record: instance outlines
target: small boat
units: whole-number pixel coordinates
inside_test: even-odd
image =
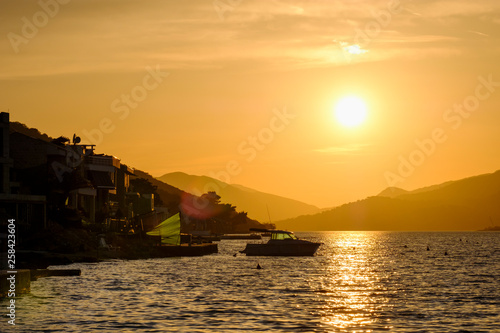
[[[210,243],[193,244],[191,235],[181,234],[180,231],[181,229],[180,214],[178,213],[170,217],[165,220],[145,234],[152,236],[159,237],[161,242],[159,246],[152,246],[150,250],[151,254],[151,257],[172,257],[195,256],[200,256],[218,253],[218,245]],[[182,244],[184,239],[188,240],[188,244]]]
[[[248,256],[313,256],[321,244],[321,243],[312,242],[298,239],[293,232],[281,230],[251,228],[250,231],[267,232],[271,234],[271,239],[266,243],[255,244],[249,243],[243,251],[239,253],[244,253]]]

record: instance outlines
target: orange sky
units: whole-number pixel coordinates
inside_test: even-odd
[[[498,152],[500,111],[500,3],[496,1],[325,1],[253,1],[243,0],[165,1],[59,0],[23,1],[0,2],[0,50],[2,57],[0,76],[0,111],[10,111],[12,121],[19,121],[54,136],[79,134],[85,143],[98,143],[98,151],[115,155],[125,163],[157,176],[175,171],[220,177],[224,180],[324,207],[328,207],[374,195],[391,185],[411,189],[500,169],[500,156]],[[347,128],[335,122],[333,107],[341,97],[355,95],[365,100],[369,118],[359,127]]]

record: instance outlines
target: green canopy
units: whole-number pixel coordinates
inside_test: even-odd
[[[179,213],[175,215],[162,222],[152,230],[149,232],[147,232],[147,235],[154,236],[160,236],[162,243],[176,245],[180,245],[180,217]]]

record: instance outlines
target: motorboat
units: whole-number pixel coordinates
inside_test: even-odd
[[[239,253],[244,253],[248,256],[313,256],[321,244],[314,242],[299,239],[294,233],[290,231],[270,229],[264,229],[250,228],[251,231],[265,232],[271,234],[270,240],[266,243],[248,243],[245,249]]]

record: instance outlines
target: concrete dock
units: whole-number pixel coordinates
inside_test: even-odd
[[[19,294],[25,294],[30,292],[30,287],[31,275],[29,269],[20,269],[18,270],[13,270],[9,271],[5,270],[0,271],[0,297],[14,297]]]
[[[31,270],[27,269],[19,269],[10,271],[4,270],[0,271],[0,298],[5,297],[14,297],[21,294],[30,293],[31,281],[35,281],[39,278],[43,277],[58,276],[81,276],[81,270],[77,269],[55,269],[51,270],[47,269],[35,269]]]

